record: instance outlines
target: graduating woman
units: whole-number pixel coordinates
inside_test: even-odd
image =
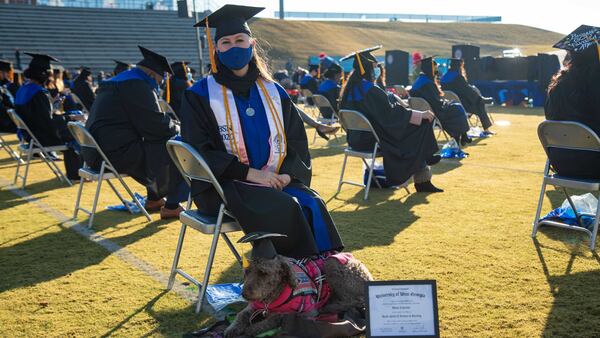
[[[412,97],[420,97],[426,100],[431,107],[435,115],[440,121],[445,131],[459,143],[462,145],[472,142],[467,135],[467,131],[470,129],[467,117],[463,107],[458,104],[454,104],[449,101],[442,98],[442,93],[438,85],[436,78],[436,64],[432,57],[421,59],[421,73],[412,86],[409,92]]]
[[[466,80],[466,73],[464,67],[464,61],[461,59],[451,59],[449,70],[446,73],[440,80],[442,89],[451,91],[457,94],[465,110],[478,116],[484,129],[484,134],[493,134],[489,129],[492,125],[492,123],[486,109],[485,100]]]
[[[323,76],[325,79],[320,85],[318,89],[317,93],[324,96],[329,102],[332,108],[337,111],[338,107],[338,103],[337,101],[340,95],[341,88],[338,84],[341,78],[342,74],[342,69],[340,65],[334,63],[324,72]],[[325,118],[332,118],[334,113],[330,108],[326,107],[320,107],[321,115]]]
[[[377,66],[377,60],[370,52],[382,46],[378,46],[344,56],[341,60],[354,58],[353,70],[341,94],[341,108],[359,111],[368,119],[380,139],[383,157],[386,180],[393,185],[400,185],[413,176],[416,190],[420,192],[443,192],[431,183],[431,172],[429,166],[439,162],[440,156],[433,156],[439,149],[432,129],[433,113],[429,111],[423,112],[407,109],[398,103],[391,101],[385,91],[374,84],[379,75],[380,70]],[[371,132],[348,131],[348,143],[353,149],[371,151],[376,141]]]
[[[246,233],[261,231],[272,232],[288,235],[273,241],[279,254],[296,258],[306,257],[333,250],[341,250],[344,246],[324,203],[315,191],[309,188],[311,177],[311,166],[304,126],[295,107],[282,87],[274,83],[266,69],[264,61],[258,53],[258,47],[246,22],[264,8],[230,5],[226,5],[199,22],[196,26],[206,27],[211,55],[211,75],[197,82],[184,93],[181,111],[183,140],[195,147],[204,158],[223,187],[229,207]],[[193,182],[192,191],[195,203],[201,212],[216,214],[220,201],[218,194],[209,184],[202,182]],[[214,52],[209,31],[211,27],[216,28]]]
[[[167,80],[169,85],[169,91],[165,90],[163,94],[165,101],[170,104],[177,116],[179,116],[181,107],[181,102],[184,91],[188,88],[192,86],[191,73],[188,66],[189,62],[183,61],[179,61],[171,64],[174,73],[172,77]]]

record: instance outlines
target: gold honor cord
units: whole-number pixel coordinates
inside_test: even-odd
[[[208,16],[205,21],[206,25],[206,32],[209,48],[209,54],[211,65],[211,71],[213,74],[217,73],[217,69],[216,67],[214,54],[215,52],[213,42],[211,37],[209,24],[208,21]]]
[[[275,123],[277,131],[277,139],[283,141],[282,147],[284,144],[283,154],[279,158],[277,169],[277,173],[278,173],[282,164],[283,160],[287,154],[287,142],[283,125],[279,118],[279,114],[276,114],[276,110],[274,104],[271,99],[271,98],[266,89],[260,78],[257,82],[263,94],[267,101],[268,106]]]
[[[170,83],[171,79],[169,74],[167,72],[166,79],[166,102],[169,103],[170,103]]]
[[[223,100],[226,111],[226,121],[227,135],[229,136],[229,140],[230,147],[237,157],[240,159],[240,155],[237,143],[235,136],[235,132],[232,121],[226,86],[221,85],[221,89],[222,87]]]
[[[360,54],[357,50],[356,54],[356,58],[358,62],[360,71],[360,74],[363,75],[365,74],[365,72],[360,56]]]

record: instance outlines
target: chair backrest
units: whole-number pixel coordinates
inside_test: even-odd
[[[558,121],[549,120],[541,122],[538,128],[538,136],[544,148],[546,149],[550,147],[564,149],[591,151],[600,151],[600,139],[592,129],[581,123],[570,121]]]
[[[455,101],[460,103],[462,104],[460,99],[458,95],[455,92],[451,91],[447,90],[449,91],[444,91],[444,98],[451,101]]]
[[[340,125],[347,131],[351,130],[356,131],[371,132],[374,136],[377,142],[380,143],[378,136],[375,131],[368,119],[364,115],[357,111],[351,110],[341,109],[339,112]]]
[[[431,106],[429,104],[425,99],[418,97],[409,97],[409,106],[413,109],[421,111],[432,110]]]
[[[165,100],[161,98],[158,102],[159,102],[159,104],[161,111],[168,115],[175,120],[179,122],[180,121],[179,118],[173,109],[170,105],[170,104],[165,101]]]
[[[110,161],[104,153],[93,136],[91,134],[85,127],[85,125],[81,122],[76,122],[72,121],[67,123],[67,127],[70,132],[77,143],[82,147],[93,149],[98,152],[98,153],[110,168],[116,170],[112,165]]]
[[[312,97],[314,103],[317,107],[322,108],[328,108],[333,110],[333,108],[330,103],[328,99],[324,96],[320,94],[314,94]]]
[[[20,129],[29,135],[29,136],[33,142],[36,147],[40,147],[42,146],[35,136],[28,127],[26,123],[23,120],[16,112],[14,109],[8,109],[7,112],[10,118],[18,129]]]
[[[81,100],[75,93],[71,92],[69,94],[72,100],[77,104],[81,106],[84,113],[89,115],[89,112],[86,107]]]
[[[227,204],[223,190],[218,181],[212,172],[209,166],[204,159],[195,148],[185,142],[173,140],[169,140],[166,145],[168,153],[184,178],[190,185],[192,180],[197,180],[206,182],[212,185],[225,203]]]
[[[308,89],[301,89],[301,92],[302,96],[306,98],[314,96],[313,95],[313,93]]]

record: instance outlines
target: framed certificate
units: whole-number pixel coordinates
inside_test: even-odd
[[[432,337],[439,338],[439,327],[436,282],[432,280],[419,280],[415,281],[375,281],[366,283],[367,319],[367,337],[377,338],[382,337]]]

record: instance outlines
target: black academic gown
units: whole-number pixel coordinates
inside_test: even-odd
[[[187,79],[183,79],[178,77],[174,77],[169,81],[171,81],[170,86],[170,100],[169,104],[173,109],[176,115],[180,116],[181,102],[184,91],[188,88],[188,83]],[[163,95],[163,96],[166,101],[166,90]]]
[[[381,142],[380,146],[383,158],[386,180],[393,185],[398,185],[404,183],[414,174],[425,166],[425,161],[439,150],[432,128],[432,124],[425,120],[418,126],[409,123],[412,113],[397,102],[393,103],[388,99],[388,95],[380,88],[363,79],[360,87],[349,88],[342,101],[341,108],[355,110],[361,113],[369,120]],[[354,149],[361,151],[372,151],[376,140],[371,132],[348,131],[348,144]]]
[[[492,123],[487,112],[483,97],[470,85],[462,75],[450,70],[441,80],[441,85],[442,89],[451,91],[457,94],[463,106],[467,112],[477,115],[482,123],[483,128],[486,129],[490,127]]]
[[[573,121],[581,123],[592,129],[596,134],[600,136],[600,85],[597,80],[590,85],[583,86],[572,79],[570,75],[565,75],[563,80],[559,82],[556,86],[549,91],[545,104],[545,115],[547,120],[569,121]],[[600,179],[600,156],[575,150],[561,150],[550,148],[550,157],[552,165],[562,175],[590,179]]]
[[[96,95],[93,90],[90,82],[80,76],[78,76],[74,81],[73,85],[72,92],[78,96],[87,110],[90,111]]]
[[[16,127],[8,115],[7,112],[8,109],[15,109],[14,102],[18,88],[19,87],[14,84],[7,81],[2,81],[0,84],[0,132],[11,133],[16,133]]]
[[[101,83],[97,91],[97,96],[85,126],[95,138],[100,147],[117,170],[132,177],[137,181],[148,188],[148,199],[155,200],[164,197],[171,191],[175,191],[182,179],[166,150],[166,143],[169,139],[177,134],[177,126],[160,109],[157,95],[155,91],[156,83],[140,69],[134,68]],[[101,162],[100,156],[96,153],[83,149],[84,160],[91,166],[97,168]]]
[[[428,102],[437,118],[439,119],[445,131],[447,131],[450,136],[457,139],[463,134],[467,132],[470,128],[466,114],[462,108],[458,106],[449,104],[452,102],[441,98],[437,85],[432,80],[428,79],[425,75],[421,74],[414,84],[409,92],[411,97],[420,97],[424,99]]]
[[[229,210],[235,215],[245,233],[264,231],[284,234],[288,237],[273,239],[278,254],[298,258],[307,257],[328,250],[320,250],[314,236],[311,219],[305,215],[298,201],[287,193],[268,187],[261,187],[244,183],[249,167],[238,161],[237,157],[228,153],[222,140],[215,116],[210,106],[208,94],[206,77],[184,92],[181,112],[183,140],[196,148],[206,161],[223,188]],[[326,231],[331,243],[329,250],[341,250],[343,246],[341,239],[324,203],[316,193],[309,188],[311,180],[311,163],[307,139],[303,123],[285,90],[278,86],[283,108],[284,127],[287,141],[287,154],[280,169],[280,174],[289,174],[293,181],[289,186],[303,191],[314,199],[318,205],[320,213],[326,224]],[[213,187],[207,183],[194,181],[191,190],[195,203],[201,212],[216,214],[221,200]],[[243,111],[238,105],[238,111]]]

